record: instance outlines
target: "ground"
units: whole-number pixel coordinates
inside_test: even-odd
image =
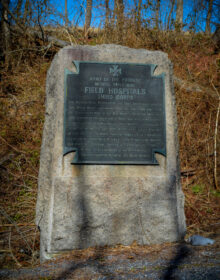
[[[0,270],[0,279],[42,279],[46,280],[83,279],[152,279],[158,280],[160,279],[193,280],[217,280],[220,274],[220,253],[219,251],[220,241],[219,237],[214,245],[210,246],[194,246],[184,243],[178,243],[148,246],[139,246],[135,244],[129,247],[113,248],[91,248],[84,251],[76,251],[67,254],[53,261],[49,261],[43,265],[34,268],[15,270]]]

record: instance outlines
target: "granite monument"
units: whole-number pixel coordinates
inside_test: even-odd
[[[46,92],[46,112],[40,161],[39,181],[36,222],[40,229],[41,249],[41,261],[45,260],[66,251],[94,246],[114,245],[119,244],[128,245],[135,241],[139,244],[153,244],[177,241],[183,238],[185,234],[184,196],[181,189],[179,165],[176,111],[172,75],[172,65],[165,53],[157,51],[138,50],[116,45],[101,45],[97,46],[81,46],[65,47],[58,52],[53,60],[47,75]]]

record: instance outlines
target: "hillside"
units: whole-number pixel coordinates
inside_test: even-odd
[[[55,43],[41,40],[38,36],[14,36],[13,47],[10,56],[10,64],[1,63],[0,102],[0,172],[1,177],[0,186],[1,200],[0,205],[1,221],[0,236],[0,267],[15,267],[32,266],[39,263],[39,232],[34,222],[41,140],[44,121],[45,82],[47,70],[54,56],[59,49]],[[120,44],[134,48],[142,48],[167,52],[173,64],[178,121],[182,184],[185,195],[185,211],[187,220],[188,234],[196,233],[206,236],[214,236],[219,234],[220,201],[219,176],[220,159],[219,113],[220,99],[220,82],[219,78],[220,66],[220,55],[214,52],[214,44],[209,36],[191,33],[184,34],[171,31],[167,32],[146,29],[136,32],[131,28],[126,30],[120,40]],[[74,30],[70,33],[54,28],[45,32],[49,35],[74,44],[87,44],[91,45],[111,43],[119,43],[118,36],[113,31],[106,33],[101,30],[92,31],[86,39],[80,30]]]

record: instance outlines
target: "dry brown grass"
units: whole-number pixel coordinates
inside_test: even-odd
[[[37,188],[37,181],[42,130],[44,118],[45,80],[46,73],[49,63],[39,57],[42,61],[36,60],[32,65],[24,64],[9,73],[2,72],[1,95],[1,110],[0,117],[1,121],[0,140],[0,151],[1,159],[9,157],[1,166],[1,189],[0,187],[1,198],[0,233],[1,237],[0,250],[0,254],[7,250],[8,254],[2,254],[2,262],[10,266],[17,258],[17,266],[21,261],[24,266],[36,261],[33,254],[38,247],[39,235],[34,224],[35,215],[34,211],[36,202]]]
[[[39,239],[39,233],[34,223],[41,138],[44,119],[45,80],[47,71],[52,57],[57,50],[53,48],[41,50],[42,41],[30,42],[25,40],[16,47],[23,49],[12,54],[13,67],[6,71],[3,65],[1,69],[0,100],[0,170],[1,174],[0,191],[1,196],[0,233],[0,266],[9,267],[29,266],[38,263]],[[182,180],[182,184],[186,199],[185,208],[189,233],[198,233],[206,235],[215,233],[220,211],[219,206],[219,195],[214,177],[215,162],[214,141],[218,142],[217,155],[217,170],[219,170],[220,161],[219,134],[215,138],[217,109],[219,103],[217,94],[220,90],[220,82],[218,78],[220,67],[220,56],[213,53],[212,43],[210,39],[199,34],[193,34],[186,36],[178,35],[172,32],[167,33],[154,30],[145,30],[137,31],[128,24],[121,38],[122,44],[131,47],[166,51],[174,64],[174,71],[175,75],[190,84],[197,84],[194,90],[188,91],[177,84],[175,89],[177,104]],[[115,31],[91,33],[88,40],[84,38],[82,32],[74,30],[69,33],[62,29],[56,35],[61,39],[80,44],[86,43],[92,45],[104,43],[118,43],[118,37]],[[54,29],[50,34],[55,35]],[[201,91],[195,90],[199,86]]]

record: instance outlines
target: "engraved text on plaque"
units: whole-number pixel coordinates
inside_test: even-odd
[[[155,152],[166,155],[165,107],[164,84],[164,79],[163,75],[157,76],[152,75],[155,65],[143,64],[106,63],[90,62],[81,62],[75,61],[77,73],[66,71],[65,76],[65,94],[64,117],[64,155],[75,150],[76,153],[72,163],[75,164],[157,164],[155,157]]]

